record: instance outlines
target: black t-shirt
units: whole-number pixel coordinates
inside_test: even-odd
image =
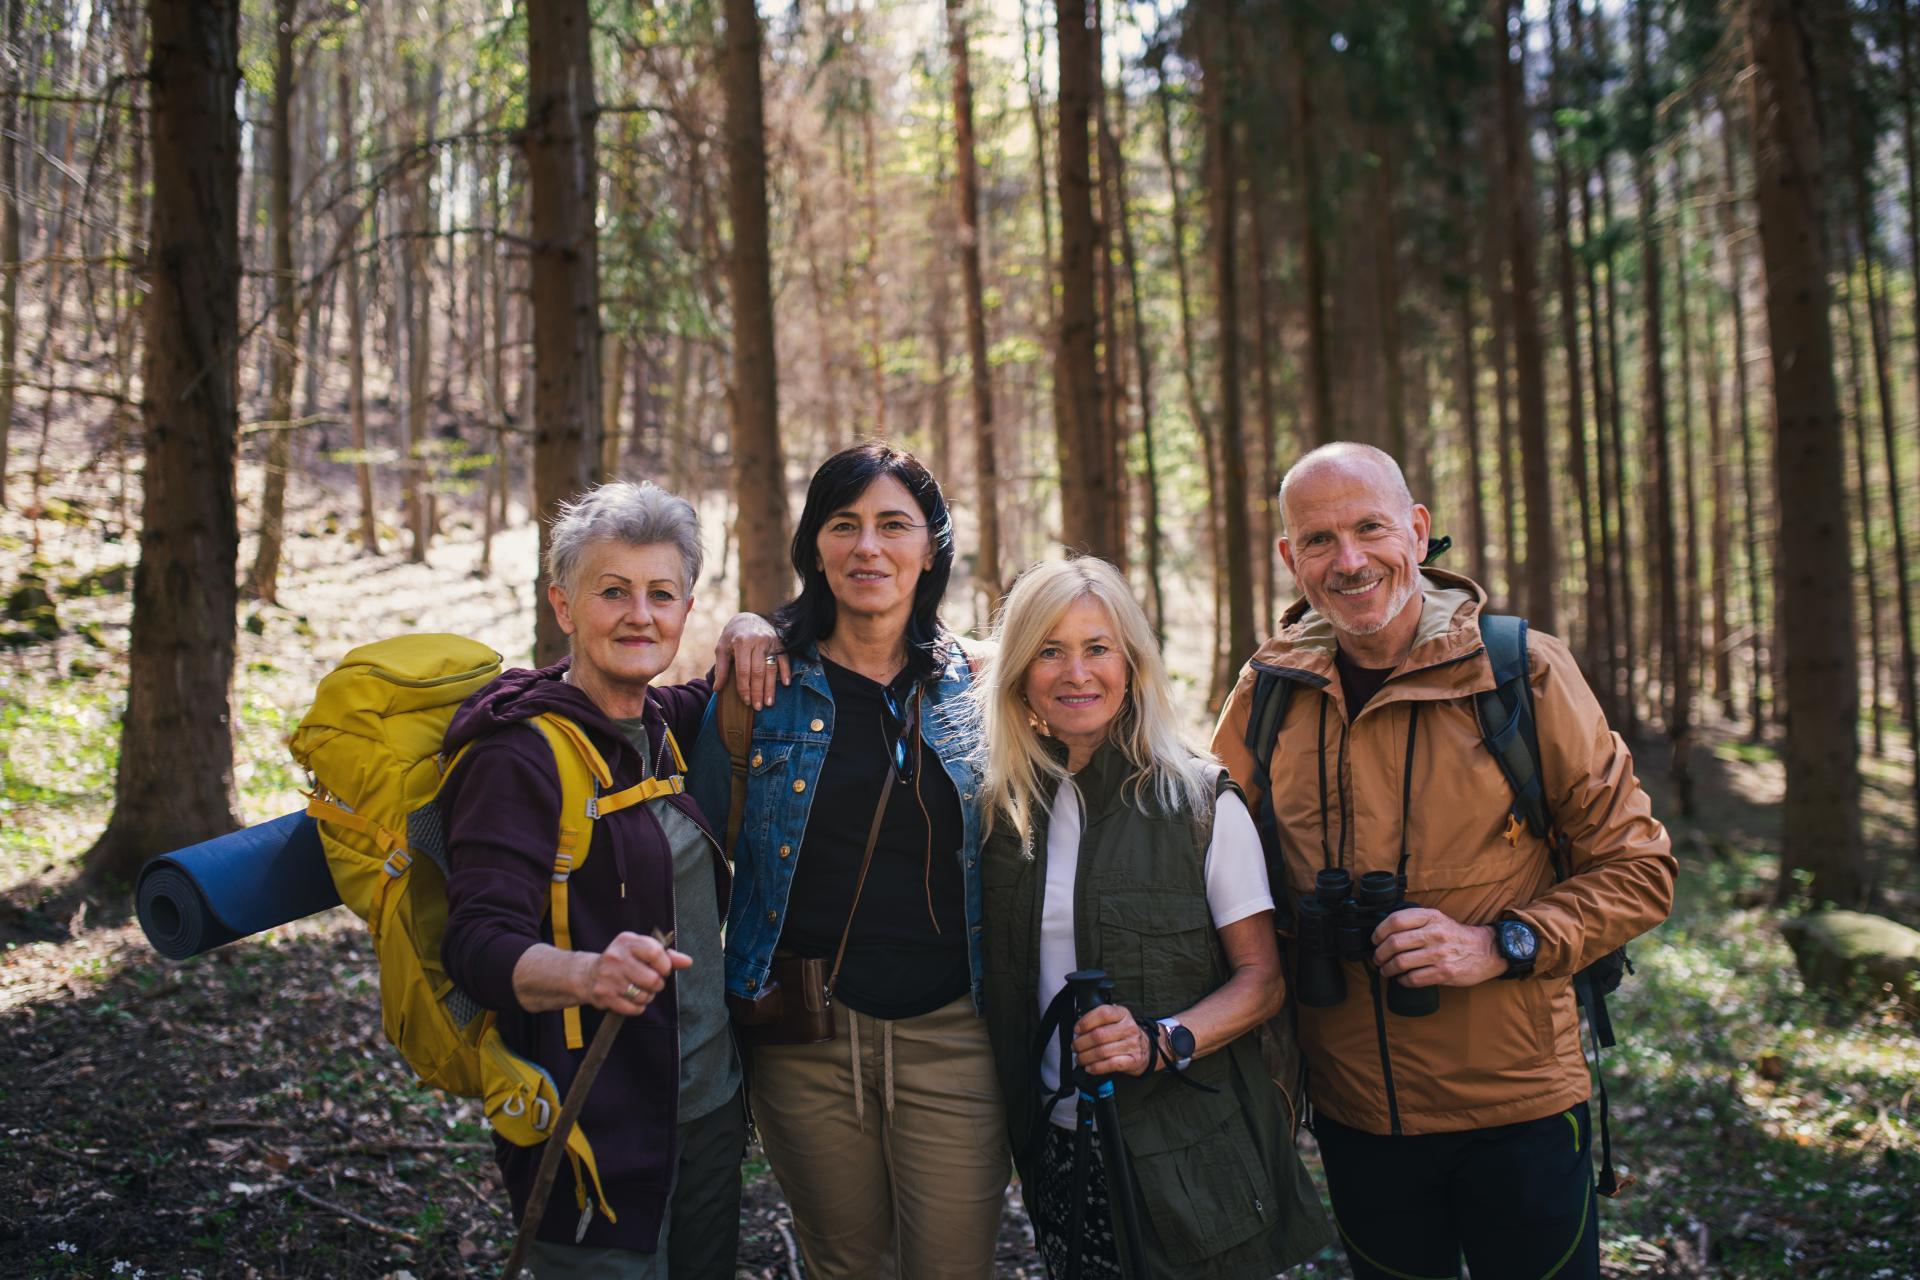
[[[1361,666],[1351,660],[1343,649],[1336,647],[1335,661],[1345,697],[1349,723],[1353,720],[1387,680],[1394,668],[1370,668]]]
[[[886,710],[882,684],[824,659],[825,675],[835,703],[834,729],[800,846],[779,947],[831,963],[847,922],[868,834],[883,785],[893,787],[853,923],[834,998],[871,1017],[894,1019],[917,1016],[941,1008],[971,988],[960,855],[964,818],[955,789],[933,751],[915,739],[908,744],[915,765],[913,782],[887,781],[889,757],[903,726]],[[893,683],[896,704],[905,712],[914,683],[905,672]]]

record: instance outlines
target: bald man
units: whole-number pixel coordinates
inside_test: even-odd
[[[1533,632],[1524,647],[1548,829],[1537,835],[1483,736],[1474,696],[1498,687],[1480,623],[1487,594],[1469,579],[1423,566],[1431,522],[1390,455],[1363,445],[1335,444],[1308,453],[1287,475],[1279,496],[1285,531],[1277,546],[1304,594],[1245,668],[1216,729],[1213,747],[1259,808],[1276,900],[1284,890],[1299,923],[1287,960],[1313,1115],[1338,1224],[1356,1277],[1458,1277],[1463,1254],[1475,1279],[1599,1276],[1588,1069],[1581,1047],[1573,976],[1667,916],[1676,866],[1665,829],[1653,818],[1624,743],[1609,728],[1564,644]],[[1370,873],[1385,895],[1370,913],[1338,890]],[[1253,717],[1255,704],[1285,686],[1278,716]],[[1266,741],[1249,742],[1249,720],[1264,724]]]

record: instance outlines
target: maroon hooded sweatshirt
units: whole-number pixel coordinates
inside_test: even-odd
[[[642,766],[624,734],[584,693],[561,679],[567,663],[543,670],[508,670],[460,706],[444,741],[449,754],[473,742],[442,791],[450,869],[443,959],[451,980],[491,1011],[508,1046],[550,1073],[563,1099],[586,1052],[566,1048],[562,1012],[529,1013],[520,1007],[511,983],[514,967],[529,946],[553,941],[548,912],[561,802],[554,754],[537,726],[521,723],[546,712],[561,712],[584,730],[609,764],[617,791],[642,780]],[[677,1159],[678,1022],[675,984],[669,983],[640,1016],[626,1020],[591,1090],[578,1123],[594,1148],[599,1174],[618,1221],[595,1212],[581,1245],[655,1252]],[[588,856],[569,881],[569,918],[573,950],[599,952],[619,933],[675,929],[672,850],[658,820],[641,804],[596,820]],[[654,759],[659,761],[668,728],[684,750],[690,749],[710,692],[706,680],[649,691],[644,716]],[[523,1212],[544,1146],[519,1147],[495,1136],[496,1155],[518,1220]],[[573,1244],[579,1219],[570,1162],[562,1161],[538,1239]],[[730,877],[716,841],[712,852],[720,919],[726,919]],[[713,829],[687,794],[667,799],[710,833]],[[584,1043],[590,1045],[603,1015],[591,1006],[581,1008]],[[675,770],[669,750],[661,772]]]

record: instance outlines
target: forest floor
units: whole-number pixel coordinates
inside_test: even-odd
[[[129,545],[102,537],[112,504],[58,500],[35,520],[0,512],[0,599],[32,571],[48,580],[60,617],[59,637],[0,645],[0,1276],[445,1276],[496,1271],[512,1235],[477,1107],[418,1089],[379,1032],[376,970],[361,925],[338,909],[177,965],[159,960],[120,905],[75,897],[72,873],[109,813],[127,642]],[[1674,832],[1683,870],[1674,918],[1632,949],[1637,970],[1614,1003],[1624,1043],[1606,1056],[1618,1158],[1638,1184],[1604,1208],[1604,1268],[1609,1276],[1920,1276],[1920,1034],[1894,1007],[1844,1011],[1803,990],[1771,904],[1782,773],[1772,750],[1711,722],[1696,752],[1697,813],[1688,821],[1673,814],[1663,782],[1665,749],[1644,747],[1640,770]],[[282,745],[319,676],[354,643],[411,628],[474,634],[518,662],[530,642],[532,530],[523,523],[498,537],[491,573],[477,574],[478,534],[456,521],[422,566],[393,551],[363,558],[349,544],[346,506],[296,486],[279,605],[243,605],[235,683],[236,785],[246,822],[297,809],[296,776]],[[1868,761],[1868,835],[1885,869],[1884,909],[1918,924],[1905,760]],[[748,1166],[740,1261],[742,1276],[799,1275],[779,1189],[756,1157]],[[1016,1192],[1009,1192],[999,1275],[1039,1276]],[[712,583],[683,649],[685,671],[701,667],[732,589]],[[1315,1275],[1347,1274],[1331,1253],[1308,1266]]]

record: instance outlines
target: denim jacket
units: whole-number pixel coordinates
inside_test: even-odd
[[[751,740],[745,816],[733,851],[735,877],[725,939],[726,986],[730,993],[750,998],[766,980],[784,919],[792,880],[834,726],[834,702],[819,658],[810,654],[792,658],[792,684],[777,690],[773,705],[756,713]],[[979,730],[962,698],[973,675],[957,645],[949,645],[950,660],[925,689],[919,728],[925,748],[938,758],[961,801],[964,829],[960,846],[972,992],[976,1010],[980,1009],[982,973],[982,884],[979,861],[982,822],[972,755]],[[730,803],[730,763],[717,721],[716,698],[738,696],[730,687],[709,703],[689,763],[689,790],[716,830],[724,831]]]

